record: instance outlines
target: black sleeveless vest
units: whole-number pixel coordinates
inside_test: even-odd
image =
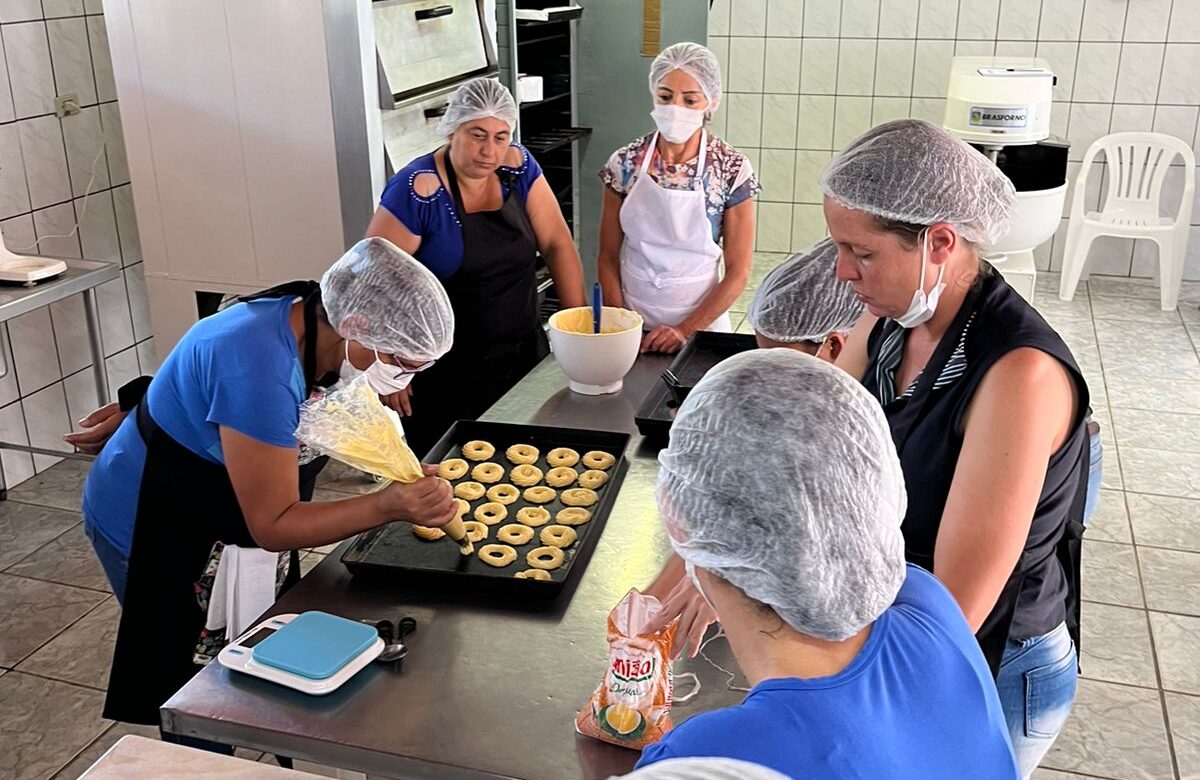
[[[932,572],[935,543],[963,441],[964,418],[972,398],[989,369],[1004,355],[1018,348],[1036,348],[1060,360],[1075,382],[1079,399],[1070,437],[1051,457],[1026,544],[1013,572],[976,636],[995,675],[1007,640],[1020,640],[1048,633],[1065,619],[1078,644],[1079,552],[1088,468],[1088,438],[1085,421],[1090,400],[1086,383],[1067,346],[1041,316],[991,266],[985,266],[950,329],[943,337],[911,396],[896,399],[884,409],[895,438],[908,491],[908,508],[902,527],[908,560]],[[944,388],[931,387],[973,312],[974,316],[965,338],[967,365],[964,375]],[[899,325],[889,320],[879,321],[867,341],[869,364],[862,383],[878,398],[876,367],[883,338]]]

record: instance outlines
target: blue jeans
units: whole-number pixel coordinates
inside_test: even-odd
[[[108,541],[106,537],[89,523],[85,518],[83,525],[85,534],[91,543],[117,600],[122,607],[128,572],[128,559],[124,554]]]
[[[1083,524],[1086,526],[1089,522],[1097,503],[1102,480],[1102,464],[1103,450],[1101,435],[1098,433],[1090,437],[1089,462],[1089,471]]]
[[[1007,642],[996,683],[1021,776],[1028,779],[1050,748],[1066,721],[1076,692],[1077,680],[1077,655],[1065,623],[1046,634],[1020,641]]]

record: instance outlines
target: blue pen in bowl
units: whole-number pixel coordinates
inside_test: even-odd
[[[602,299],[602,291],[600,283],[596,282],[593,287],[592,305],[593,313],[593,333],[598,335],[601,331]]]

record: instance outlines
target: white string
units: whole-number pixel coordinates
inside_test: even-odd
[[[751,689],[743,686],[734,685],[734,681],[737,677],[737,673],[728,670],[716,663],[705,653],[705,649],[711,642],[727,636],[722,628],[712,637],[702,642],[697,654],[702,658],[712,667],[727,675],[726,690],[749,693]],[[673,702],[678,703],[684,703],[695,697],[702,690],[702,685],[697,675],[693,671],[677,675],[678,678],[691,678],[696,687],[684,696],[673,696]]]
[[[78,231],[82,220],[86,214],[90,196],[95,182],[98,164],[104,153],[107,142],[102,139],[97,153],[91,165],[90,176],[85,189],[85,193],[82,197],[83,204],[72,228],[67,234],[42,236],[29,246],[10,250],[17,254],[23,254],[38,247],[44,241],[52,239],[72,238]]]

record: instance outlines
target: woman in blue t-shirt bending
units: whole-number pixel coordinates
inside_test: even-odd
[[[539,165],[526,148],[511,141],[518,110],[510,92],[495,79],[481,78],[466,83],[454,93],[438,126],[438,134],[448,138],[447,145],[408,164],[389,181],[367,234],[384,237],[413,255],[442,281],[453,307],[457,325],[453,347],[434,369],[423,373],[407,391],[386,397],[385,401],[404,417],[407,439],[419,455],[428,450],[457,418],[476,419],[549,353],[539,316],[535,275],[539,253],[548,266],[562,307],[585,305],[579,257],[557,201]]]

